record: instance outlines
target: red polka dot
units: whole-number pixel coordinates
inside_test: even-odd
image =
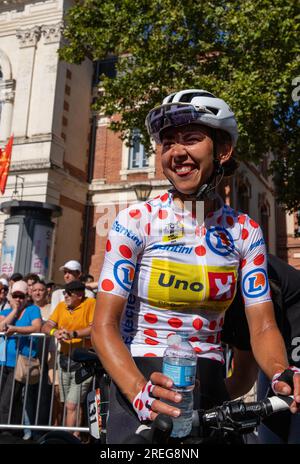
[[[226,219],[227,223],[229,226],[233,226],[234,222],[234,221],[233,217],[229,216],[227,216]]]
[[[151,228],[151,224],[149,222],[147,225],[146,223],[145,230],[146,235],[150,235]]]
[[[254,260],[254,264],[258,266],[262,264],[263,264],[263,263],[265,259],[264,255],[263,254],[259,254]]]
[[[149,213],[150,212],[151,213],[152,212],[152,208],[150,204],[149,203],[145,203],[145,205]]]
[[[194,347],[194,351],[197,353],[201,353],[203,351],[198,347]]]
[[[166,210],[160,209],[158,215],[159,219],[163,220],[167,218],[168,214],[168,212]]]
[[[146,344],[151,345],[156,345],[160,343],[156,340],[150,339],[151,338],[146,338],[145,341]]]
[[[173,335],[176,335],[176,333],[174,332],[170,333],[167,335],[167,339],[168,338]]]
[[[242,239],[245,240],[248,238],[249,234],[248,230],[247,229],[243,229],[242,234]]]
[[[202,227],[202,236],[205,236],[207,231],[205,227]]]
[[[131,210],[129,213],[130,216],[135,219],[140,219],[141,217],[141,211],[138,209],[133,209],[135,210]]]
[[[199,337],[198,337],[192,336],[194,337],[190,337],[189,340],[191,342],[199,342],[200,341]]]
[[[125,245],[121,245],[119,248],[119,251],[122,256],[126,258],[131,258],[132,256],[132,252],[129,247]]]
[[[168,324],[172,327],[176,328],[180,328],[181,327],[183,323],[182,322],[179,318],[174,318],[176,317],[172,318],[168,320]]]
[[[200,319],[195,319],[193,322],[193,326],[197,331],[201,330],[201,329],[203,326],[203,321]]]
[[[241,268],[242,268],[246,265],[247,261],[246,259],[243,259],[241,263]]]
[[[222,220],[222,216],[221,216],[217,219],[217,223],[220,224]]]
[[[238,221],[240,224],[244,224],[246,220],[246,216],[245,215],[241,215],[238,217]]]
[[[157,323],[158,319],[158,318],[155,314],[149,313],[145,314],[144,317],[145,321],[151,324],[153,324]]]
[[[109,252],[110,252],[112,247],[111,244],[110,240],[107,240],[106,247],[106,251]]]
[[[182,215],[176,214],[175,215],[177,221],[181,221],[182,219]]]
[[[224,318],[221,318],[219,322],[219,327],[222,327],[224,324]]]
[[[146,357],[156,357],[157,355],[153,353],[147,353],[142,356]]]
[[[138,409],[140,411],[142,410],[144,406],[143,402],[139,399],[137,399],[134,404],[136,409]]]
[[[206,250],[204,246],[201,245],[201,246],[196,247],[195,249],[195,253],[199,256],[204,256],[206,254]]]
[[[163,194],[161,197],[161,201],[164,202],[168,200],[169,196],[169,194],[167,193]]]
[[[211,321],[209,324],[209,329],[211,330],[215,330],[215,329],[217,325],[217,321]]]
[[[215,339],[215,337],[213,336],[209,336],[206,341],[208,343],[214,343]]]
[[[104,291],[109,291],[113,290],[114,286],[114,284],[111,280],[107,279],[106,279],[102,281],[101,286]]]
[[[250,222],[251,226],[254,228],[258,228],[259,226],[255,221],[251,219]]]
[[[195,234],[196,236],[200,236],[201,230],[200,226],[196,226],[195,230]]]
[[[157,332],[153,329],[146,329],[145,331],[144,329],[144,334],[151,337],[157,338]]]

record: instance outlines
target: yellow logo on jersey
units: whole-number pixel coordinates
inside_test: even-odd
[[[179,222],[175,223],[171,223],[166,226],[163,233],[167,235],[163,235],[162,240],[163,242],[167,242],[180,239],[184,236],[184,227],[182,223]]]
[[[179,263],[158,259],[153,259],[152,264],[148,290],[148,298],[151,305],[164,309],[179,309],[199,307],[216,311],[223,311],[227,309],[234,297],[236,288],[236,278],[237,272],[235,267],[229,266],[221,267]]]

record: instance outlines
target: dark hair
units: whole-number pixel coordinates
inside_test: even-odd
[[[23,279],[23,275],[20,273],[15,273],[13,274],[12,274],[9,280],[11,280],[15,282],[19,281]]]
[[[33,283],[36,284],[37,283],[43,285],[45,287],[47,287],[45,281],[43,280],[38,279],[40,280],[37,281]]]
[[[228,177],[233,175],[238,168],[239,167],[239,163],[237,159],[232,155],[229,160],[221,164],[224,172],[224,177]],[[232,141],[230,135],[226,131],[219,129],[218,129],[214,131],[215,137],[214,139],[217,145],[221,145],[228,144],[232,145]]]
[[[88,279],[88,278],[92,278],[94,282],[94,277],[90,274],[81,274],[81,276],[79,278],[80,281],[86,283]]]
[[[23,280],[27,282],[29,281],[27,280],[33,280],[34,283],[40,282],[40,279],[38,275],[34,273],[29,273],[25,275]]]

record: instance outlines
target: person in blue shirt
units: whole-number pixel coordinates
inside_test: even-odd
[[[36,305],[30,305],[26,306],[27,284],[23,281],[18,281],[13,284],[11,294],[11,308],[1,311],[0,322],[0,332],[4,332],[6,337],[1,337],[5,346],[2,350],[0,361],[1,382],[0,389],[0,424],[15,423],[21,423],[21,401],[23,384],[14,379],[14,373],[18,352],[27,357],[36,357],[38,353],[37,339],[33,339],[31,346],[31,337],[15,337],[14,334],[24,335],[39,332],[41,331],[42,320],[40,310]]]

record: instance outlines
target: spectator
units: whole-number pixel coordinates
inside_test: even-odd
[[[27,302],[31,304],[33,303],[32,294],[32,289],[34,284],[40,281],[40,279],[38,275],[34,273],[29,273],[25,275],[24,280],[27,284],[28,288],[27,297],[28,295]]]
[[[46,283],[47,293],[47,298],[49,303],[51,304],[51,300],[52,294],[55,288],[55,283],[52,281],[50,281]]]
[[[2,310],[7,309],[10,307],[10,304],[7,297],[9,288],[9,286],[8,282],[4,277],[0,278],[0,314]]]
[[[81,265],[78,261],[74,260],[70,260],[58,269],[64,272],[64,277],[65,285],[73,281],[80,279],[81,273]],[[59,289],[52,292],[51,305],[52,312],[60,302],[64,302],[64,296],[63,289]],[[94,298],[94,293],[91,291],[85,288],[85,296],[88,298]]]
[[[79,364],[73,362],[70,357],[74,348],[84,346],[91,347],[90,339],[85,344],[83,339],[90,336],[95,306],[95,298],[85,298],[85,287],[83,283],[78,280],[73,280],[65,285],[64,296],[65,301],[59,303],[47,322],[44,325],[42,331],[47,334],[53,335],[61,344],[61,350],[59,356],[59,385],[61,402],[65,403],[66,413],[66,421],[64,425],[69,426],[75,426],[77,415],[77,405],[83,403],[91,383],[91,379],[88,379],[80,385],[75,384],[75,371]],[[79,414],[79,420],[81,420],[82,410],[81,406]]]
[[[12,412],[11,423],[21,424],[21,417],[22,395],[23,383],[14,380],[14,369],[16,364],[17,346],[19,347],[19,353],[27,357],[37,357],[37,344],[35,339],[33,339],[31,353],[30,350],[30,337],[22,337],[20,340],[12,335],[16,333],[24,335],[36,332],[40,332],[42,321],[39,307],[33,306],[26,306],[27,286],[26,282],[21,280],[14,283],[12,287],[12,293],[11,307],[2,311],[0,318],[0,331],[5,332],[7,337],[6,344],[6,359],[1,361],[2,369],[2,377],[0,395],[0,424],[7,424],[9,417],[9,411],[11,403],[11,393],[14,392],[14,396],[12,406]]]

